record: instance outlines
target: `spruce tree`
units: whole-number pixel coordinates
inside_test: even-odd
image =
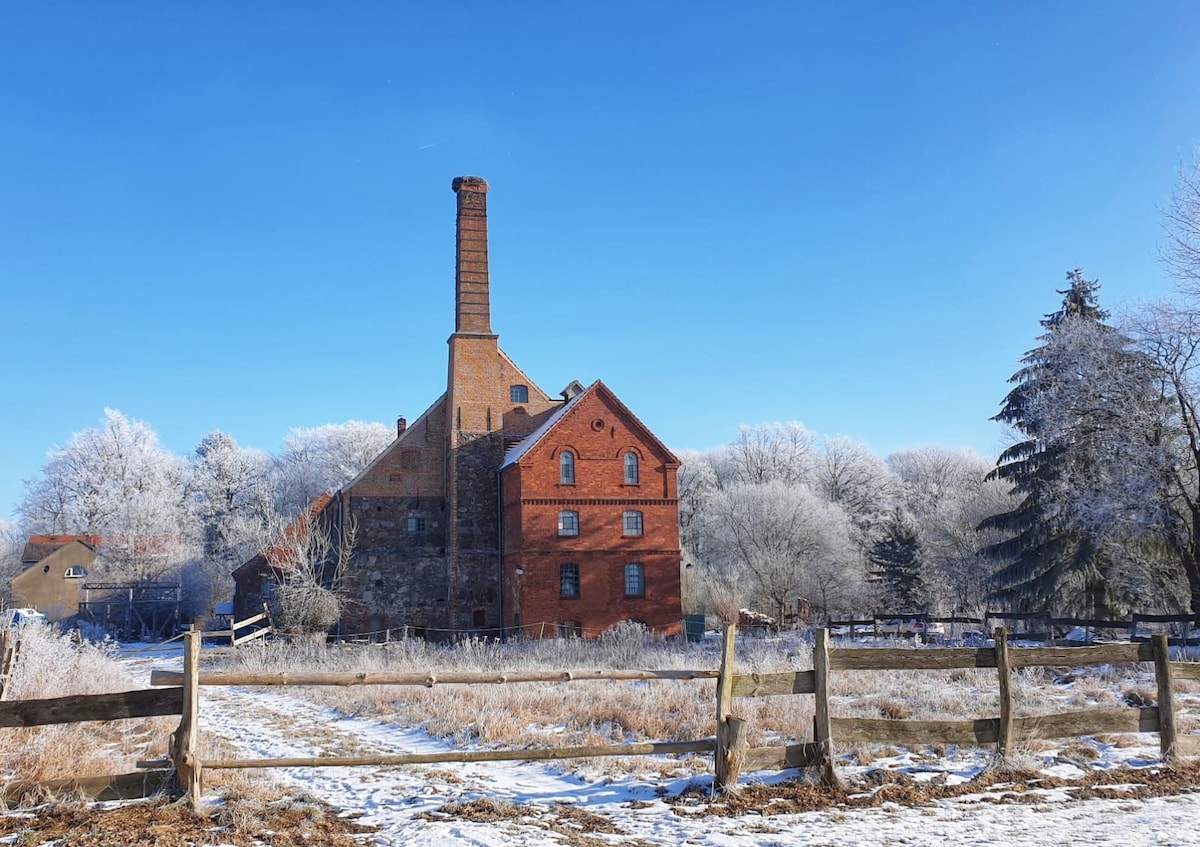
[[[1096,463],[1096,450],[1089,449],[1089,423],[1077,417],[1078,423],[1046,422],[1052,418],[1041,411],[1075,386],[1067,385],[1079,375],[1058,367],[1054,351],[1060,335],[1084,322],[1104,327],[1109,314],[1098,306],[1098,282],[1085,279],[1080,268],[1067,273],[1068,288],[1058,292],[1063,295],[1062,308],[1041,320],[1044,331],[1039,346],[1023,355],[1021,368],[1008,381],[1015,384],[994,419],[1007,424],[1024,438],[1003,451],[988,478],[1009,482],[1020,501],[1013,510],[986,518],[978,528],[996,531],[1007,537],[983,549],[982,554],[1002,564],[992,577],[993,599],[1010,606],[1013,611],[1084,611],[1106,618],[1114,602],[1106,574],[1108,562],[1096,535],[1082,522],[1071,519],[1069,486],[1090,470],[1082,465]]]
[[[919,535],[911,520],[898,509],[888,519],[883,529],[883,533],[872,545],[868,555],[872,576],[880,585],[885,597],[889,603],[897,604],[895,611],[904,612],[921,611],[927,601],[927,592],[922,570]]]

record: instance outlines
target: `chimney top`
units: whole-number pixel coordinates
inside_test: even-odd
[[[453,179],[452,184],[452,190],[457,193],[464,188],[468,190],[486,193],[488,190],[488,183],[482,177],[474,176],[461,176]]]
[[[397,438],[401,435],[406,431],[407,425],[406,420],[404,416],[399,416],[397,419]]]

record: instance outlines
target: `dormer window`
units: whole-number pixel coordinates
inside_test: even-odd
[[[64,578],[86,578],[88,574],[87,570],[81,566],[72,566],[67,568],[64,574]]]
[[[563,451],[560,456],[560,483],[572,485],[575,484],[575,457],[573,453],[569,451]]]
[[[624,457],[624,481],[626,485],[635,485],[639,484],[639,472],[638,457],[636,453],[632,452],[627,452]]]
[[[528,387],[525,385],[512,385],[510,388],[510,402],[517,404],[524,404],[528,403]]]

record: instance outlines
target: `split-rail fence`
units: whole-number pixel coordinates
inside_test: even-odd
[[[503,673],[253,673],[200,671],[200,632],[185,635],[183,671],[153,671],[150,689],[113,694],[0,703],[0,728],[178,714],[181,722],[170,740],[170,760],[137,763],[150,769],[175,768],[179,785],[194,806],[200,798],[204,770],[339,766],[392,766],[446,762],[534,760],[697,753],[713,753],[716,787],[734,791],[741,771],[815,767],[823,782],[837,782],[834,764],[837,744],[869,742],[908,746],[943,743],[995,747],[998,758],[1008,757],[1016,744],[1029,739],[1063,738],[1106,733],[1158,733],[1163,761],[1173,765],[1180,755],[1200,754],[1200,735],[1177,735],[1173,680],[1200,680],[1200,664],[1171,661],[1166,635],[1145,643],[1069,647],[1009,648],[1004,628],[997,628],[994,647],[929,649],[834,647],[826,630],[815,630],[812,669],[792,672],[739,674],[734,667],[735,627],[725,628],[719,669],[682,670],[597,670]],[[202,686],[411,686],[602,682],[632,680],[716,680],[715,735],[701,739],[535,749],[452,750],[417,754],[202,760],[197,756]],[[967,720],[905,720],[832,717],[830,710],[830,675],[836,673],[875,670],[946,670],[960,668],[994,668],[997,672],[999,715]],[[1157,706],[1101,708],[1032,717],[1016,717],[1012,681],[1015,670],[1028,667],[1077,667],[1152,662],[1157,688]],[[750,748],[746,723],[735,714],[737,698],[787,695],[814,696],[812,732],[797,726],[795,737],[811,736],[812,742]],[[137,781],[122,776],[126,789]],[[116,777],[94,779],[96,785]]]

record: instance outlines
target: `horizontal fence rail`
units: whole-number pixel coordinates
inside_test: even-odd
[[[203,768],[236,769],[257,769],[281,767],[374,766],[396,766],[420,764],[550,760],[618,756],[659,755],[712,752],[716,745],[714,737],[695,741],[675,742],[650,742],[619,745],[608,745],[510,750],[442,751],[427,753],[349,757],[306,757],[259,759],[204,760]]]
[[[203,686],[414,686],[433,687],[440,684],[476,684],[480,685],[543,682],[680,680],[716,679],[720,673],[715,670],[570,670],[551,672],[494,673],[489,672],[425,673],[343,673],[331,672],[309,673],[264,673],[212,672],[199,674],[197,684]],[[152,671],[151,685],[181,685],[184,681],[184,673],[168,671]]]
[[[115,693],[65,696],[56,698],[0,702],[0,727],[9,728],[174,715],[180,714],[183,702],[183,690],[179,687],[160,689],[146,689]]]

